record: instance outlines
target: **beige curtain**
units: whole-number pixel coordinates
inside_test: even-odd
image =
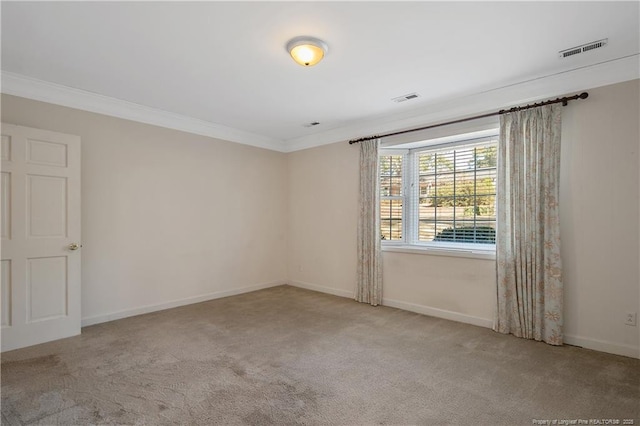
[[[381,241],[380,234],[379,201],[379,166],[378,155],[379,139],[360,142],[360,175],[359,198],[359,208],[357,253],[358,259],[357,276],[356,301],[370,304],[376,306],[381,303],[382,291],[382,282],[380,252]]]
[[[558,345],[563,344],[563,296],[559,225],[559,203],[561,107],[556,104],[502,115],[500,125],[497,195],[497,314],[493,329],[499,332]]]

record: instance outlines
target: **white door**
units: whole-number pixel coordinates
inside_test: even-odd
[[[0,209],[2,246],[0,251],[1,263],[1,350],[6,351],[80,334],[80,283],[81,277],[80,234],[80,137],[3,123],[1,129],[1,152],[2,156]]]

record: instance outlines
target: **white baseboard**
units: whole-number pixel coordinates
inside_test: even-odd
[[[219,291],[198,296],[189,297],[152,305],[146,305],[141,307],[119,311],[107,314],[83,318],[81,322],[82,327],[93,325],[106,322],[167,309],[206,301],[255,291],[286,284],[285,280],[254,285],[235,289]]]
[[[445,310],[430,307],[401,301],[385,298],[383,298],[382,305],[396,308],[408,311],[459,322],[470,324],[487,328],[492,328],[493,324],[492,320],[476,317]],[[349,291],[305,282],[295,281],[289,281],[289,285],[293,286],[347,298],[354,298],[354,293]]]
[[[396,308],[429,316],[450,320],[487,328],[492,328],[493,324],[493,320],[472,316],[456,312],[405,302],[387,298],[383,298],[382,305]]]
[[[352,299],[355,295],[351,291],[299,281],[288,281],[282,280],[234,289],[215,292],[197,296],[180,299],[158,304],[141,306],[137,308],[119,311],[107,314],[83,318],[81,323],[83,327],[129,317],[196,303],[237,295],[286,284],[297,287]],[[487,328],[492,328],[493,324],[492,320],[440,309],[387,298],[383,298],[382,305],[439,318],[460,322]],[[635,346],[588,338],[572,335],[565,335],[564,340],[567,344],[603,352],[640,359],[640,348]]]
[[[564,342],[567,344],[581,347],[598,351],[640,359],[640,347],[628,345],[588,338],[572,335],[568,335],[564,334]]]
[[[288,284],[292,286],[306,289],[330,294],[337,296],[349,298],[354,299],[354,292],[341,289],[334,288],[298,281],[289,281]]]

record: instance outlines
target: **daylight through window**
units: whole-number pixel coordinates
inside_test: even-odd
[[[495,210],[496,184],[497,136],[471,141],[462,141],[442,146],[417,148],[403,151],[382,149],[380,155],[380,201],[381,235],[384,243],[400,242],[405,244],[434,245],[453,247],[471,244],[494,245],[495,241],[496,214]]]
[[[403,171],[404,155],[382,155],[380,158],[380,186],[381,190],[380,205],[380,213],[382,233],[382,239],[391,240],[402,240],[403,236],[403,195],[404,191],[403,176]]]

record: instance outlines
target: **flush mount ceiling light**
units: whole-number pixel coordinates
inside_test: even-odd
[[[328,50],[328,45],[323,41],[314,37],[304,36],[300,36],[292,39],[287,43],[286,47],[294,61],[303,66],[312,66],[321,61]]]

